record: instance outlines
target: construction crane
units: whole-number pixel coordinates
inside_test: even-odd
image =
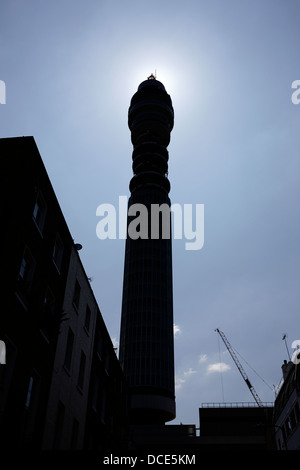
[[[250,381],[247,375],[237,357],[230,343],[226,337],[224,333],[217,328],[218,329],[214,330],[218,332],[226,347],[237,367],[243,378],[251,393],[259,407],[263,407],[263,404],[254,388],[250,382]]]

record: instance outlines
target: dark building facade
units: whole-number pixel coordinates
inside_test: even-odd
[[[175,418],[173,321],[172,258],[170,208],[168,170],[168,147],[174,122],[174,114],[171,99],[162,84],[152,76],[139,85],[138,90],[131,99],[128,117],[128,124],[131,131],[131,140],[133,145],[132,166],[134,175],[130,182],[131,195],[128,204],[128,234],[126,242],[123,289],[121,328],[120,339],[120,362],[129,386],[131,418],[132,422],[142,424],[151,423],[162,424]],[[136,228],[139,233],[133,232],[132,227]]]
[[[120,452],[128,450],[129,436],[129,427],[128,404],[127,384],[117,356],[117,351],[114,350],[108,331],[101,315],[97,315],[96,322],[94,344],[91,369],[89,394],[86,417],[86,428],[84,444],[84,450],[91,451],[98,451],[101,453],[110,452]]]
[[[1,203],[2,228],[1,232],[2,264],[0,339],[6,345],[6,364],[0,365],[0,440],[2,449],[51,450],[62,450],[103,449],[107,446],[117,446],[125,439],[127,416],[125,379],[89,281],[79,257],[78,246],[72,238],[33,137],[14,138],[0,139],[1,183]]]
[[[7,351],[6,365],[1,367],[0,403],[1,441],[7,447],[17,447],[33,448],[41,446],[41,442],[57,339],[63,308],[63,302],[71,248],[73,243],[33,138],[32,137],[0,139],[1,171],[1,215],[3,223],[1,234],[3,280],[1,287],[2,308],[0,320],[0,338],[5,342]]]
[[[274,437],[274,433],[272,428],[273,410],[273,405],[256,406],[256,403],[251,404],[245,403],[214,403],[210,404],[203,404],[199,410],[200,422],[200,430],[199,447],[208,450],[239,450],[244,451],[271,450],[275,450]]]
[[[284,361],[282,366],[283,380],[279,391],[276,397],[274,407],[274,426],[276,442],[276,446],[278,450],[300,450],[300,370],[299,365],[291,361]]]
[[[126,439],[127,429],[126,383],[120,365],[87,276],[80,259],[77,249],[72,247],[63,306],[63,318],[59,330],[51,383],[49,391],[42,446],[43,450],[103,450],[121,447]]]

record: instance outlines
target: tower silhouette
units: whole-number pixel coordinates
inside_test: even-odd
[[[171,99],[161,82],[152,75],[138,86],[138,90],[131,99],[128,116],[128,122],[133,146],[132,161],[133,176],[129,186],[131,193],[128,203],[128,234],[126,239],[119,359],[129,386],[131,421],[136,424],[162,424],[175,418],[174,373],[173,299],[172,276],[172,261],[170,203],[169,195],[170,185],[168,178],[168,147],[170,140],[170,135],[174,122],[174,114]],[[140,218],[140,233],[136,236],[130,236],[130,225],[135,219],[134,214]],[[147,217],[142,213],[140,205],[147,208]]]

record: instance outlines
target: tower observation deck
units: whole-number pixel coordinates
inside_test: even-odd
[[[168,147],[174,122],[174,114],[171,98],[167,93],[163,84],[152,76],[140,84],[137,91],[132,97],[128,114],[128,122],[133,146],[132,159],[133,176],[129,186],[131,194],[128,203],[128,213],[134,204],[141,204],[147,208],[147,232],[141,232],[137,238],[127,235],[125,255],[120,342],[120,362],[129,385],[131,421],[135,424],[160,424],[175,419],[174,373],[173,301],[172,280],[172,258],[170,209],[171,203],[169,198],[170,184],[168,177]],[[168,210],[159,210],[158,218],[153,219],[151,210],[154,206],[159,209],[163,207]],[[128,228],[134,217],[129,214],[127,224]],[[169,229],[169,237],[164,232],[164,226]]]

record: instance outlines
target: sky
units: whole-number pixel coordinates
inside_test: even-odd
[[[172,423],[199,424],[199,409],[203,403],[253,402],[253,398],[215,328],[225,333],[262,402],[274,402],[275,388],[281,380],[281,364],[292,352],[291,343],[300,338],[299,305],[300,221],[299,217],[300,171],[299,139],[300,105],[292,103],[292,82],[299,80],[300,0],[85,0],[0,0],[0,79],[5,85],[5,104],[0,104],[0,137],[33,136],[36,142],[74,241],[84,246],[79,253],[111,338],[118,345],[120,328],[125,239],[99,239],[96,234],[97,206],[108,202],[118,208],[119,196],[129,196],[132,146],[127,121],[129,102],[141,82],[154,72],[171,96],[175,114],[175,122],[169,147],[169,174],[172,204],[204,204],[204,244],[201,250],[185,250],[185,240],[173,240],[173,268],[176,399],[177,417]]]

